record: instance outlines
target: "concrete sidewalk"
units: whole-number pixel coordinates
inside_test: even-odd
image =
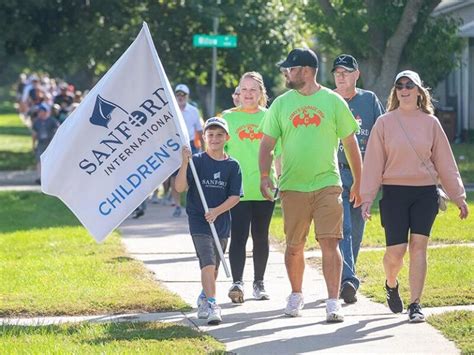
[[[0,171],[0,191],[41,191],[41,186],[35,183],[35,179],[37,178],[37,174],[35,170],[26,170],[22,171]]]
[[[241,305],[233,305],[226,295],[232,279],[227,279],[221,266],[217,289],[217,301],[222,306],[223,322],[220,326],[208,326],[205,320],[197,319],[195,311],[185,314],[189,321],[202,330],[208,332],[226,345],[228,351],[240,354],[253,354],[338,353],[373,353],[382,354],[395,353],[458,354],[459,350],[436,330],[427,324],[408,324],[406,314],[398,315],[392,314],[385,305],[374,303],[359,294],[359,300],[355,305],[344,306],[346,318],[345,322],[336,324],[327,324],[325,320],[325,309],[326,287],[322,276],[318,271],[307,266],[305,271],[304,288],[305,306],[302,312],[303,317],[289,318],[284,316],[283,312],[290,289],[282,253],[271,249],[266,275],[266,287],[271,296],[270,301],[259,301],[252,299],[253,266],[250,251],[248,254],[244,277],[246,296],[246,301]],[[149,204],[146,215],[139,220],[128,219],[121,226],[123,241],[132,256],[142,261],[168,289],[178,294],[188,303],[196,308],[196,299],[201,289],[198,263],[188,231],[186,217],[171,218],[171,207]]]

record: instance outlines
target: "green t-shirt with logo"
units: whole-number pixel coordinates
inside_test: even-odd
[[[231,109],[223,112],[222,116],[228,123],[230,134],[230,139],[225,146],[225,150],[230,156],[238,161],[241,167],[244,196],[240,201],[256,201],[265,200],[260,191],[259,152],[260,142],[263,135],[261,131],[261,124],[264,118],[266,109],[261,107],[257,113],[250,113],[244,112],[238,108]]]
[[[341,184],[337,162],[337,152],[339,140],[348,136],[358,131],[359,127],[346,102],[337,94],[323,86],[314,95],[305,96],[294,90],[290,90],[276,99],[266,113],[263,128],[265,134],[276,139],[281,139],[282,175],[280,179],[280,189],[304,192],[314,191],[330,186],[337,186]]]

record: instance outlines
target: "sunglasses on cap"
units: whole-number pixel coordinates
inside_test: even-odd
[[[400,82],[397,82],[395,85],[396,90],[400,90],[399,91],[404,89],[411,90],[415,88],[416,86],[416,84],[412,81],[408,81],[404,84]]]

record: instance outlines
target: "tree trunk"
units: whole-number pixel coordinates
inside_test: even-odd
[[[418,19],[418,14],[423,4],[423,0],[409,0],[404,9],[402,16],[394,33],[387,41],[382,61],[382,64],[380,72],[373,87],[373,91],[378,95],[381,100],[385,101],[388,96],[393,83],[394,78],[399,68],[400,57]]]
[[[386,1],[376,0],[365,0],[365,4],[367,8],[369,23],[369,36],[370,51],[364,59],[360,58],[360,63],[361,77],[364,83],[364,87],[375,92],[382,102],[385,103],[393,83],[394,78],[399,68],[399,62],[405,46],[413,31],[418,19],[418,15],[422,6],[428,2],[430,7],[436,6],[441,0],[408,0],[405,6],[401,17],[396,29],[391,37],[387,39],[383,30],[383,24],[380,24],[379,16],[383,7],[388,5]],[[337,14],[330,0],[318,0],[321,8],[325,15],[331,18],[337,16]]]

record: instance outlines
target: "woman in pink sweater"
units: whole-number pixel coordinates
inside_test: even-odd
[[[408,309],[409,322],[421,322],[425,320],[420,304],[427,268],[427,252],[428,238],[438,211],[438,198],[436,186],[439,179],[447,194],[460,210],[459,216],[462,220],[468,216],[468,209],[464,187],[447,138],[438,120],[433,114],[433,107],[430,94],[422,85],[419,75],[415,72],[407,70],[397,75],[388,100],[387,113],[379,118],[373,128],[368,143],[364,163],[361,186],[362,214],[364,219],[370,219],[370,209],[381,185],[383,194],[379,203],[381,220],[386,236],[386,250],[383,261],[386,277],[387,302],[392,312],[400,314],[403,310],[403,303],[399,296],[397,276],[403,265],[403,258],[409,246],[410,262],[409,279],[411,300]]]

